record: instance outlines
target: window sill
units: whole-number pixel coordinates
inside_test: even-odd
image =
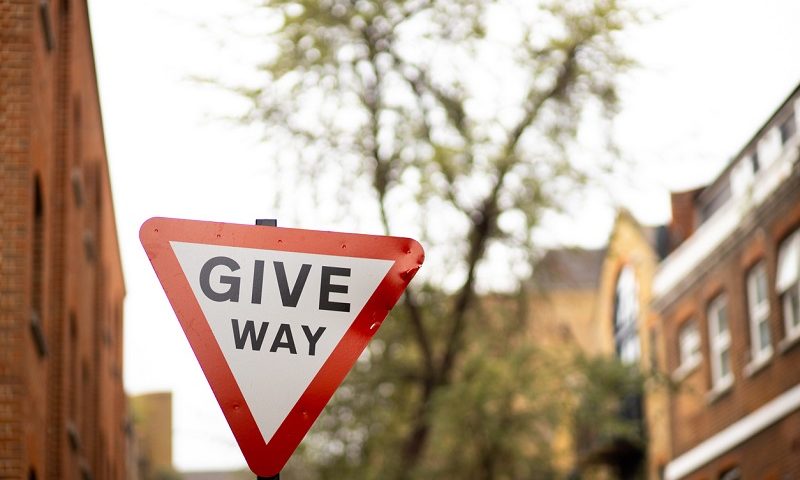
[[[708,404],[712,404],[716,402],[723,397],[732,390],[733,384],[734,383],[732,377],[728,380],[722,381],[717,385],[710,390],[707,395],[707,400]]]
[[[788,336],[780,341],[779,341],[778,345],[778,349],[781,354],[785,353],[800,342],[800,330],[792,333]]]
[[[680,382],[684,380],[695,371],[697,370],[701,363],[701,357],[697,357],[689,360],[682,364],[676,369],[672,373],[671,377],[674,382]]]
[[[754,375],[760,371],[764,368],[769,364],[771,360],[773,355],[773,351],[770,346],[769,349],[755,358],[745,366],[743,370],[746,377],[750,377]]]

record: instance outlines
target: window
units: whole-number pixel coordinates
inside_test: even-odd
[[[730,176],[731,190],[734,196],[740,196],[746,193],[753,183],[755,177],[755,173],[757,170],[748,158],[746,158],[741,161],[737,162],[731,171]]]
[[[711,197],[706,201],[704,200],[700,208],[701,223],[706,221],[715,213],[731,198],[732,191],[729,181],[716,188]]]
[[[649,367],[651,370],[660,371],[661,369],[659,364],[658,353],[658,348],[659,342],[658,336],[659,334],[657,329],[654,327],[650,329],[649,340],[649,345],[650,355],[649,360],[650,364]]]
[[[731,367],[731,338],[727,308],[727,300],[724,295],[720,295],[711,302],[708,309],[708,314],[711,360],[712,389],[718,391],[724,390],[731,386],[733,382],[733,375]]]
[[[755,173],[759,171],[760,169],[760,164],[757,150],[754,150],[750,156],[749,157],[752,168],[752,171]]]
[[[614,325],[615,345],[617,356],[623,363],[630,364],[638,362],[640,355],[640,349],[638,333],[638,315],[639,311],[638,298],[638,288],[633,269],[629,266],[625,266],[621,271],[618,278],[615,293],[614,316]]]
[[[43,314],[44,262],[44,201],[39,177],[37,175],[34,181],[33,190],[34,203],[33,208],[33,236],[31,245],[32,249],[33,262],[32,267],[32,283],[31,287],[32,297],[32,305],[35,312],[39,315]]]
[[[44,252],[45,244],[44,237],[45,233],[44,216],[44,201],[39,177],[37,175],[34,180],[33,191],[34,200],[33,211],[33,233],[31,246],[32,250],[32,257],[31,294],[32,308],[30,316],[30,326],[36,348],[40,357],[46,357],[48,350],[45,334],[44,317]]]
[[[78,367],[79,362],[78,345],[78,321],[74,312],[70,312],[68,316],[69,320],[69,351],[66,357],[67,364],[66,373],[69,377],[69,385],[67,395],[68,410],[70,418],[73,420],[78,420],[78,409],[79,395],[78,388],[80,380],[79,368]]]
[[[678,370],[682,373],[686,373],[698,365],[702,359],[700,334],[695,320],[686,321],[680,329],[678,334],[679,358],[680,364]]]
[[[51,16],[50,13],[50,5],[49,0],[39,0],[39,16],[43,31],[46,48],[48,52],[53,50],[55,43]]]
[[[752,364],[762,363],[772,355],[772,348],[769,324],[769,301],[767,293],[767,277],[765,263],[762,261],[752,268],[747,275],[747,295],[750,330]]]
[[[786,339],[791,340],[800,337],[800,281],[800,229],[785,239],[781,245],[779,251],[776,286],[783,312]]]
[[[779,127],[781,140],[781,144],[785,145],[791,137],[795,134],[796,130],[796,126],[795,117],[792,112],[783,122]]]
[[[72,168],[70,176],[71,186],[72,184],[73,198],[76,206],[81,207],[85,200],[84,184],[82,172],[80,168],[76,166]]]
[[[733,467],[723,472],[718,476],[719,480],[741,480],[742,476],[739,468],[737,467]]]

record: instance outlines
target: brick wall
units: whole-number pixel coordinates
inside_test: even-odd
[[[116,479],[126,477],[125,399],[122,384],[122,303],[124,291],[85,0],[0,0],[0,175],[0,220],[4,225],[0,247],[0,478],[25,478],[75,479],[84,477]]]
[[[747,217],[735,234],[721,245],[685,283],[691,284],[684,294],[663,309],[662,314],[669,371],[674,371],[679,365],[678,332],[686,321],[693,320],[697,322],[702,340],[702,363],[682,379],[679,388],[670,401],[673,449],[677,456],[747,415],[800,382],[800,344],[781,349],[779,342],[784,338],[783,314],[775,286],[779,244],[785,236],[800,226],[800,170],[796,167],[789,178],[772,197]],[[728,465],[741,465],[743,478],[771,478],[766,474],[772,470],[777,478],[800,478],[798,413],[796,412],[747,441],[689,478],[713,478]],[[747,303],[746,278],[748,271],[760,260],[766,264],[769,304],[769,324],[773,355],[762,368],[751,372],[747,367],[751,360],[751,338]],[[720,293],[726,296],[731,338],[731,363],[734,379],[731,389],[718,394],[712,392],[709,321],[707,311],[710,302]]]
[[[676,192],[671,194],[672,221],[669,226],[670,244],[669,249],[673,250],[694,233],[698,223],[698,217],[696,211],[696,199],[703,189],[698,189],[684,192]]]
[[[27,386],[23,372],[18,368],[26,357],[28,315],[26,298],[28,294],[27,262],[28,256],[26,247],[29,238],[30,194],[28,190],[30,139],[31,70],[32,2],[17,0],[0,0],[0,177],[4,186],[0,190],[0,220],[3,226],[0,247],[0,478],[22,478],[26,468],[24,459],[27,455],[25,438],[24,398]]]
[[[780,480],[800,478],[800,412],[795,412],[776,424],[764,430],[750,439],[746,444],[734,449],[688,476],[686,480],[702,480],[719,478],[720,474],[733,467],[739,467],[742,479],[772,480]]]

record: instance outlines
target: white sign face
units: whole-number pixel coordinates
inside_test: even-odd
[[[323,255],[170,241],[171,246],[266,443],[270,440],[363,308],[394,263],[389,260]]]

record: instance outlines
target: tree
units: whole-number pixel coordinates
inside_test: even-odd
[[[578,458],[576,470],[587,470],[599,466],[614,473],[614,477],[623,480],[645,478],[643,461],[646,450],[646,434],[643,422],[643,396],[646,382],[651,383],[650,389],[661,387],[651,384],[657,380],[657,375],[646,374],[636,367],[619,362],[616,358],[588,358],[578,353],[575,359],[573,382],[577,404],[572,411],[571,420]]]
[[[511,390],[536,356],[521,342],[511,341],[525,316],[516,306],[503,316],[492,313],[490,323],[478,311],[487,311],[483,294],[493,288],[516,289],[529,271],[534,229],[545,211],[561,206],[565,197],[597,168],[597,162],[575,162],[576,139],[587,116],[610,118],[616,111],[618,75],[632,64],[618,47],[619,33],[637,17],[617,0],[568,0],[542,4],[510,0],[272,0],[264,4],[274,25],[269,35],[270,54],[262,69],[262,83],[235,89],[250,101],[245,122],[261,124],[270,143],[282,145],[274,169],[314,182],[314,190],[338,184],[348,211],[377,218],[385,234],[403,233],[421,238],[429,259],[426,271],[418,278],[359,366],[335,398],[334,414],[323,417],[310,442],[321,464],[359,471],[359,478],[408,478],[418,471],[455,473],[458,464],[470,464],[468,478],[515,478],[532,474],[508,460],[503,467],[490,464],[527,448],[503,443],[504,434],[517,424],[536,429],[530,415],[544,415],[550,406],[520,399]],[[458,455],[446,443],[466,427],[484,429],[485,442],[469,442],[470,454],[459,462],[443,461],[440,455]],[[283,181],[283,194],[295,195],[305,187],[293,181]],[[493,311],[520,305],[507,299],[494,302]],[[529,448],[529,458],[546,455],[540,448]],[[541,388],[541,379],[529,378],[528,388]],[[395,453],[377,451],[377,445],[393,445]],[[461,409],[465,415],[447,417],[446,412]],[[471,427],[451,419],[472,418]],[[374,395],[354,394],[367,389]]]

